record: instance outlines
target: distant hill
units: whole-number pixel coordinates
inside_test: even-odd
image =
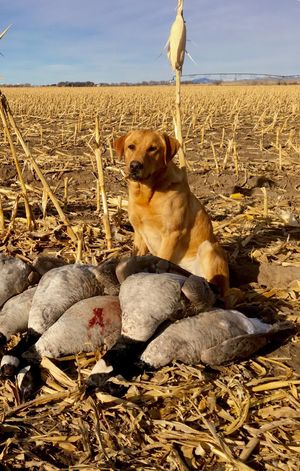
[[[196,78],[191,81],[191,83],[198,84],[204,84],[213,83],[217,81],[218,80],[213,80],[206,77],[201,77],[203,78]]]

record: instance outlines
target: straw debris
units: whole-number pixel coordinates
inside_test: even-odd
[[[35,398],[24,404],[20,403],[17,387],[10,381],[0,381],[0,456],[2,469],[58,470],[108,470],[112,469],[153,470],[281,470],[298,471],[300,445],[299,422],[300,413],[299,400],[300,389],[299,338],[295,335],[246,361],[213,369],[206,369],[201,365],[173,364],[153,373],[145,373],[134,381],[125,383],[128,387],[127,395],[120,400],[99,392],[92,399],[84,397],[84,382],[101,352],[67,357],[54,362],[44,358],[42,365],[43,385]],[[189,133],[186,144],[191,170],[188,176],[192,190],[202,199],[213,218],[214,229],[229,255],[233,283],[243,294],[236,307],[250,316],[257,316],[267,322],[279,319],[299,324],[299,228],[289,222],[299,219],[300,134],[290,132],[299,129],[300,99],[298,87],[228,87],[182,87],[184,98],[181,103],[183,136]],[[110,149],[101,148],[101,156],[113,248],[109,248],[102,220],[104,209],[101,199],[100,214],[96,213],[96,193],[97,167],[89,149],[95,139],[95,108],[101,119],[101,143],[107,143],[133,127],[149,127],[172,133],[173,87],[107,88],[89,89],[5,89],[14,121],[9,120],[10,130],[36,228],[28,229],[24,195],[7,136],[0,122],[0,198],[1,253],[11,254],[32,261],[37,254],[58,255],[71,262],[98,263],[107,258],[130,253],[132,246],[132,234],[127,215],[127,189],[122,173],[122,163],[112,158]],[[278,147],[286,150],[282,164],[284,172],[278,169]],[[222,164],[232,138],[232,143],[224,170]],[[282,210],[294,215],[294,219],[281,217]],[[38,167],[47,181],[48,188],[39,176]],[[54,201],[62,208],[66,219],[58,211]],[[238,159],[232,159],[234,148],[238,149]],[[267,204],[264,195],[260,188],[266,188]],[[47,206],[42,194],[48,194]],[[76,147],[73,139],[76,128]]]

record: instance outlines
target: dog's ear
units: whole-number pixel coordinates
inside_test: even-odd
[[[180,145],[179,141],[175,138],[168,136],[168,134],[167,133],[163,133],[163,137],[165,141],[166,147],[166,154],[165,156],[166,160],[166,164],[175,156],[178,151],[180,147]]]
[[[113,147],[116,152],[118,157],[122,157],[124,154],[124,150],[125,140],[127,136],[127,134],[126,134],[113,141]]]

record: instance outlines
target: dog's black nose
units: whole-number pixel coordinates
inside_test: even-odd
[[[136,172],[143,169],[143,164],[140,162],[136,160],[133,160],[130,164],[130,171],[132,172]]]

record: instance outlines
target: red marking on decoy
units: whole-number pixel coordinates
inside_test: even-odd
[[[93,315],[89,321],[89,325],[88,323],[89,328],[92,328],[98,325],[100,326],[103,332],[104,327],[103,310],[103,308],[94,308],[93,311]]]

